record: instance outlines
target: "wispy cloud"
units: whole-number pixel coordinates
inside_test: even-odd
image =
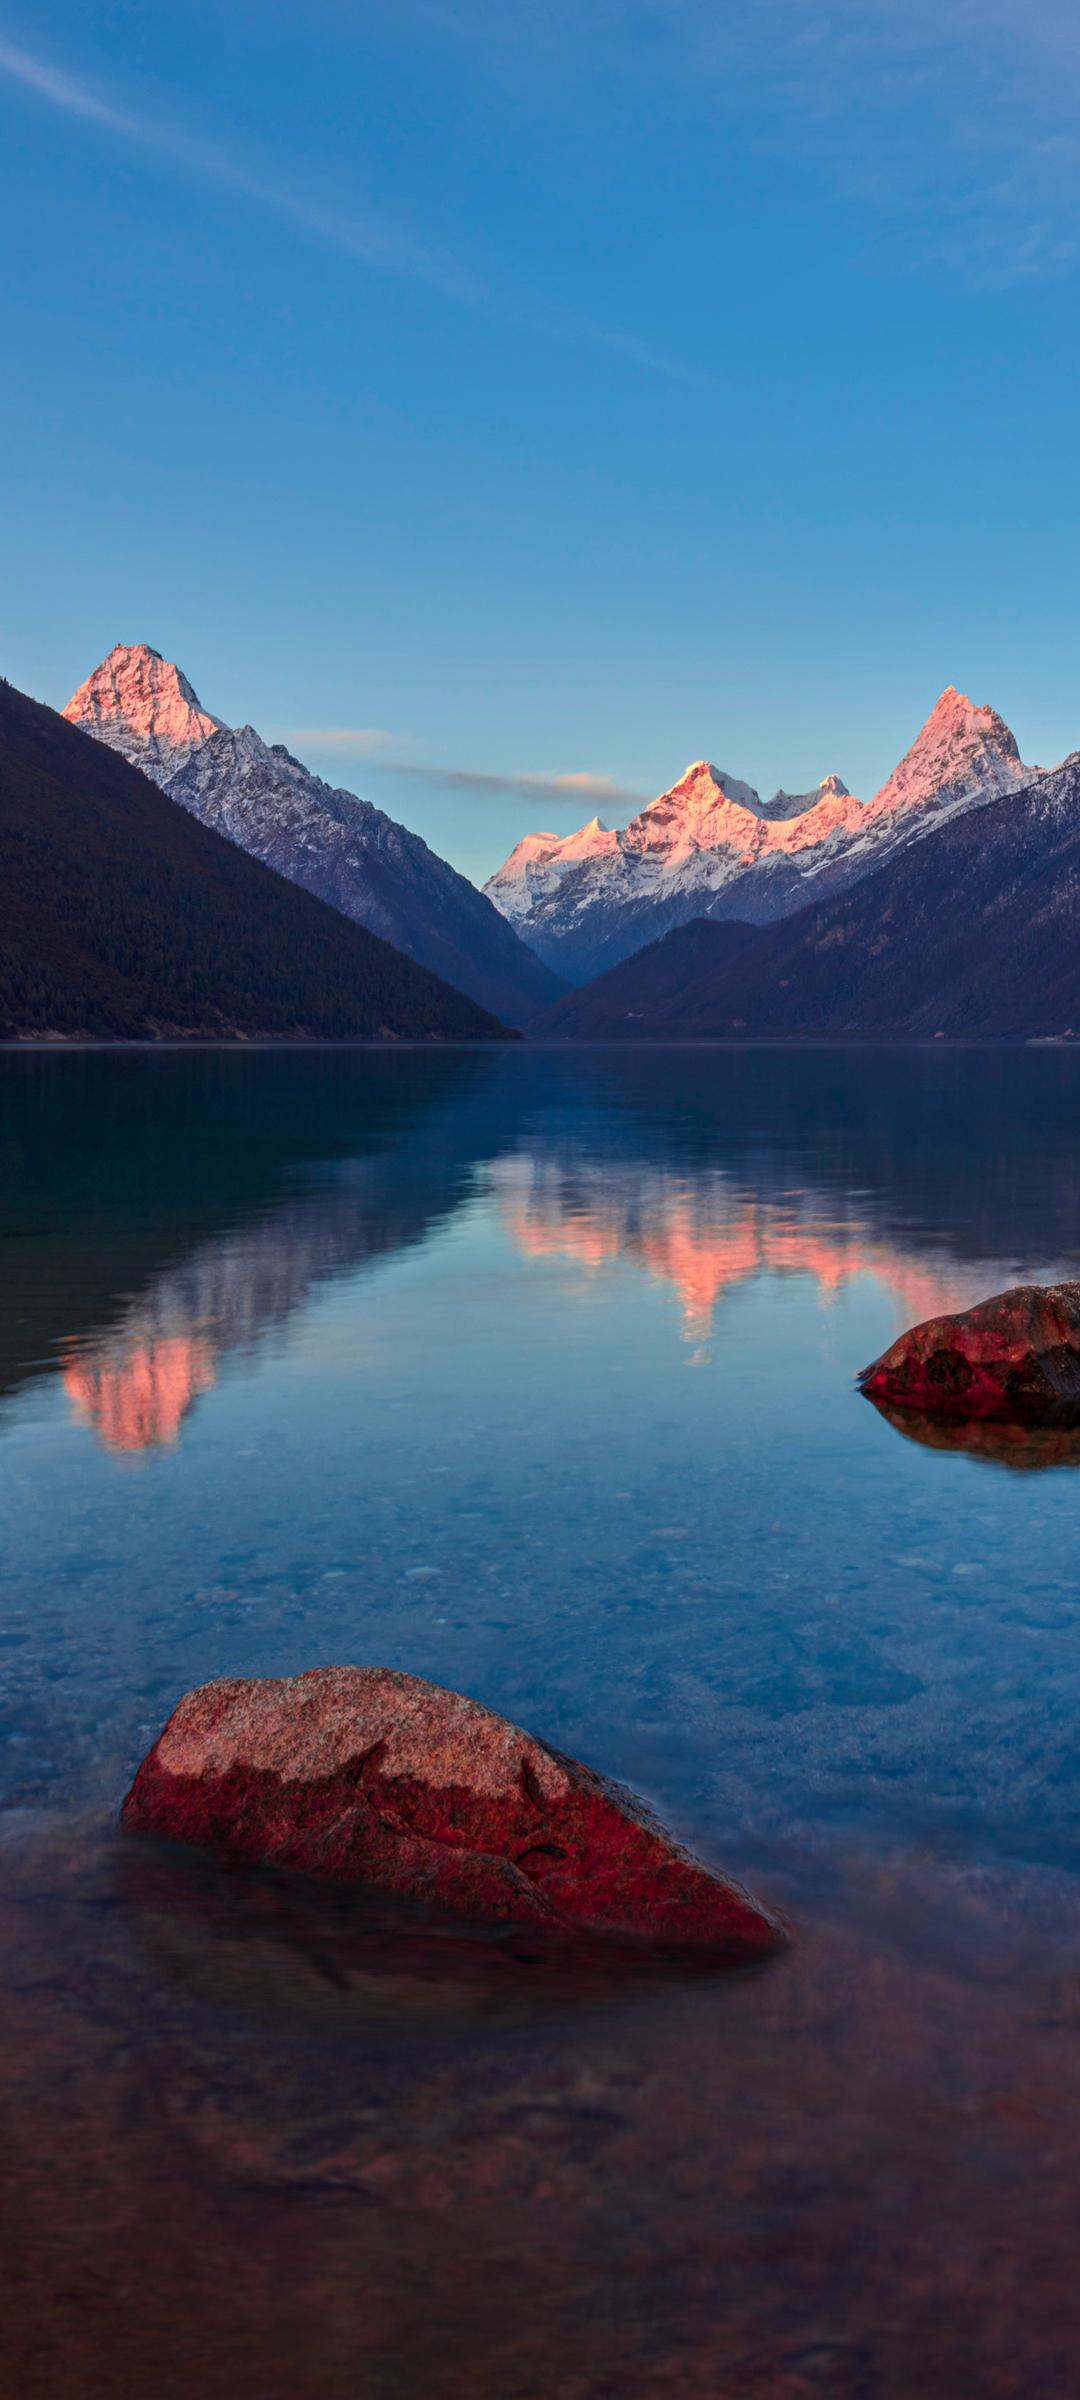
[[[1076,0],[742,0],[739,8],[702,0],[551,0],[517,0],[397,0],[398,9],[470,45],[477,69],[557,94],[561,77],[588,78],[598,97],[626,82],[659,96],[664,110],[685,94],[696,120],[712,104],[721,140],[731,122],[788,169],[798,160],[819,185],[861,214],[893,221],[897,250],[978,289],[1045,280],[1074,267],[1080,254],[1080,15]]]
[[[644,806],[645,795],[622,785],[609,776],[584,771],[550,774],[532,772],[506,773],[382,758],[377,762],[379,770],[437,787],[484,796],[538,799],[578,806],[619,808]]]
[[[445,298],[471,308],[486,310],[536,336],[606,349],[645,372],[696,389],[710,381],[696,369],[637,336],[582,318],[552,318],[521,304],[520,294],[504,301],[489,291],[470,269],[441,249],[426,245],[395,224],[372,215],[337,211],[312,201],[283,180],[259,174],[224,148],[186,130],[156,108],[151,115],[121,104],[81,78],[0,36],[0,72],[64,113],[94,125],[121,140],[166,158],[190,176],[233,192],[287,220],[307,234],[384,273],[424,283]]]
[[[780,104],[776,139],[807,158],[842,196],[907,226],[916,254],[979,289],[1052,278],[1074,265],[1080,252],[1080,15],[1073,0],[755,0],[743,20],[742,69],[773,84]],[[685,26],[697,18],[697,0],[674,0]]]
[[[287,729],[282,737],[287,744],[296,746],[298,750],[306,746],[326,752],[368,756],[385,748],[393,737],[384,730],[375,728],[343,727],[301,727]]]
[[[337,212],[315,204],[283,184],[255,173],[227,152],[163,118],[156,110],[151,118],[116,103],[80,79],[48,63],[22,47],[0,37],[0,71],[61,111],[96,125],[131,144],[165,156],[189,174],[228,189],[296,224],[304,231],[379,270],[426,283],[450,299],[475,303],[483,296],[475,278],[444,253],[421,244],[401,229],[376,217]]]
[[[514,322],[527,332],[543,339],[579,347],[585,345],[602,350],[652,375],[696,391],[716,391],[719,379],[708,370],[663,350],[636,336],[610,328],[591,319],[574,316],[558,316],[542,312],[525,312],[515,309],[512,313]]]
[[[663,352],[634,336],[610,329],[598,324],[588,323],[573,327],[578,337],[621,357],[630,363],[672,381],[700,390],[714,390],[718,379],[706,370]]]
[[[300,754],[319,752],[364,758],[379,773],[419,783],[431,788],[499,798],[541,799],[574,807],[619,808],[644,806],[647,796],[622,784],[609,775],[588,771],[544,772],[500,772],[385,755],[395,737],[382,729],[362,727],[308,726],[287,729],[282,738]]]

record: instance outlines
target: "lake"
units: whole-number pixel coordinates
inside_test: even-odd
[[[1022,1280],[1080,1273],[1080,1057],[1067,1050],[528,1049],[9,1053],[0,1058],[0,1497],[5,1575],[0,1635],[0,2186],[10,2293],[0,2361],[18,2392],[598,2396],[1058,2394],[1071,2387],[1080,2322],[1071,2239],[1080,2192],[1080,1608],[1076,1445],[975,1453],[896,1430],[855,1393],[854,1376],[906,1324]],[[119,1839],[115,1813],[136,1765],[184,1688],[220,1674],[277,1674],[338,1661],[398,1666],[466,1691],[647,1794],[671,1825],[789,1915],[792,1947],[752,1975],[541,1966],[479,1941],[440,1943],[355,1899],[203,1866]]]

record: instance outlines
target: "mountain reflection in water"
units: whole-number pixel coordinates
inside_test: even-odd
[[[225,1356],[251,1354],[263,1338],[285,1325],[321,1281],[364,1264],[398,1246],[395,1229],[364,1190],[362,1171],[358,1171],[358,1189],[333,1184],[236,1232],[199,1244],[182,1264],[164,1271],[105,1338],[87,1338],[66,1357],[63,1381],[78,1415],[94,1426],[109,1447],[131,1451],[177,1440],[184,1416],[198,1396],[212,1388]]]
[[[399,1086],[387,1082],[382,1060],[365,1059],[359,1151],[349,1155],[348,1067],[320,1056],[298,1061],[262,1061],[265,1101],[279,1080],[299,1103],[256,1109],[256,1139],[231,1107],[234,1061],[180,1060],[155,1062],[191,1117],[181,1190],[206,1166],[201,1205],[247,1220],[198,1238],[167,1264],[108,1310],[109,1322],[53,1332],[73,1410],[118,1452],[175,1443],[192,1404],[214,1386],[226,1357],[251,1355],[265,1336],[286,1326],[320,1284],[412,1246],[486,1193],[525,1262],[568,1261],[590,1278],[623,1263],[674,1291],[688,1343],[708,1343],[724,1296],[757,1277],[808,1276],[825,1303],[855,1278],[867,1275],[892,1296],[891,1329],[969,1302],[1010,1277],[1020,1224],[1012,1188],[980,1190],[977,1256],[965,1221],[961,1246],[947,1220],[963,1174],[963,1108],[950,1115],[931,1064],[892,1059],[884,1082],[859,1054],[717,1053],[711,1110],[703,1107],[700,1064],[691,1076],[683,1053],[635,1060],[588,1052],[475,1061],[468,1056],[398,1058]],[[130,1106],[139,1077],[132,1060],[108,1096],[136,1193],[157,1180],[161,1124]],[[1047,1257],[1073,1246],[1075,1225],[1071,1171],[1066,1192],[1048,1186],[1039,1230]],[[94,1221],[71,1236],[93,1250]],[[47,1116],[47,1095],[37,1086],[34,1110]],[[245,1062],[257,1087],[261,1065]]]
[[[951,1306],[965,1279],[945,1265],[922,1264],[897,1244],[876,1237],[855,1212],[845,1221],[814,1213],[814,1195],[800,1195],[797,1203],[765,1197],[748,1198],[727,1175],[702,1170],[692,1181],[646,1165],[607,1176],[601,1163],[573,1167],[557,1159],[524,1156],[498,1161],[492,1171],[493,1188],[513,1238],[527,1258],[567,1258],[592,1273],[622,1258],[677,1293],[687,1339],[700,1344],[714,1332],[718,1304],[727,1292],[760,1275],[807,1275],[826,1302],[857,1274],[871,1275],[896,1296],[898,1317],[908,1323]]]
[[[722,1173],[702,1173],[693,1181],[632,1160],[574,1168],[554,1158],[512,1154],[490,1164],[490,1189],[515,1244],[526,1261],[565,1257],[593,1273],[622,1259],[675,1290],[687,1339],[702,1344],[714,1330],[716,1306],[727,1291],[758,1275],[808,1275],[826,1300],[857,1274],[871,1275],[896,1296],[898,1325],[958,1304],[965,1280],[944,1266],[921,1265],[894,1244],[875,1238],[857,1217],[833,1224],[773,1200],[748,1201]],[[87,1338],[64,1359],[63,1380],[78,1418],[93,1425],[108,1447],[127,1452],[175,1441],[193,1401],[212,1388],[225,1355],[250,1353],[266,1334],[286,1324],[322,1280],[371,1262],[396,1246],[393,1225],[371,1211],[361,1187],[318,1192],[246,1230],[200,1245],[183,1265],[164,1272],[104,1339]]]

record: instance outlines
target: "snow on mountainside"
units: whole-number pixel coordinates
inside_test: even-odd
[[[758,803],[758,813],[771,820],[784,820],[805,814],[821,800],[850,797],[847,787],[837,774],[827,775],[814,791],[794,795],[779,788],[770,801]]]
[[[562,876],[583,859],[606,855],[617,849],[618,834],[603,827],[597,815],[575,833],[563,838],[547,832],[526,836],[515,848],[503,866],[484,888],[488,896],[512,925],[529,912],[533,905],[553,892]]]
[[[698,916],[766,923],[858,880],[953,815],[1031,781],[1038,771],[1023,766],[1011,731],[990,707],[977,707],[950,686],[898,768],[869,805],[855,799],[838,776],[829,775],[800,808],[796,796],[780,793],[763,805],[754,791],[701,760],[625,828],[601,837],[595,825],[561,843],[550,835],[528,838],[484,888],[538,953],[574,981],[589,980],[673,927]]]
[[[277,871],[412,956],[510,1024],[521,1025],[559,994],[559,980],[518,937],[490,900],[411,832],[353,793],[330,787],[280,745],[268,746],[250,725],[234,731],[202,709],[186,676],[145,645],[118,645],[72,697],[63,713],[69,721],[115,748],[192,814]]]
[[[221,720],[203,710],[189,681],[176,666],[146,645],[117,645],[74,694],[63,713],[69,721],[101,738],[128,760],[161,783],[179,760],[221,728]]]
[[[983,809],[952,809],[929,844],[909,842],[853,886],[808,905],[781,922],[758,926],[698,921],[682,926],[557,1004],[534,1029],[543,1040],[745,1040],[759,1037],[1077,1040],[1080,1036],[1080,759],[1080,753],[1019,789],[1000,793]]]
[[[920,808],[932,801],[938,809],[958,799],[966,803],[980,797],[993,797],[1011,782],[1029,782],[1035,771],[1022,764],[1015,737],[998,713],[988,706],[977,706],[950,685],[943,694],[918,737],[870,805],[870,814],[879,818],[901,809]]]

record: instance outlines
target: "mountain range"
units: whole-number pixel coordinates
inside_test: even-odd
[[[763,924],[788,916],[811,900],[846,890],[958,815],[1030,784],[1040,771],[1022,764],[1015,738],[1000,716],[950,687],[887,782],[868,804],[857,800],[835,773],[809,794],[761,800],[754,789],[701,759],[623,829],[607,830],[597,818],[563,839],[549,833],[525,836],[484,889],[541,958],[573,983],[589,980],[672,928],[699,917]]]
[[[532,1030],[545,1039],[745,1039],[758,1037],[1067,1039],[1080,1037],[1080,752],[1053,771],[976,809],[954,811],[927,842],[910,842],[850,889],[813,902],[780,922],[761,926],[699,919],[672,931],[557,1004]]]
[[[0,693],[0,860],[5,874],[0,1032],[491,1038],[498,1016],[544,1040],[828,1038],[1077,1038],[1080,1022],[1080,757],[1048,773],[1025,765],[1004,719],[949,686],[888,782],[865,804],[831,773],[813,791],[762,799],[752,786],[702,760],[620,830],[591,821],[570,836],[526,836],[482,894],[410,832],[355,795],[329,787],[282,747],[211,716],[178,666],[143,644],[116,647],[74,695],[61,719],[5,686]]]
[[[431,972],[195,820],[124,756],[90,739],[54,712],[0,681],[0,1038],[174,1038],[492,1039],[505,1032],[493,1017]]]
[[[69,722],[112,748],[204,824],[429,968],[508,1024],[519,1027],[558,996],[562,982],[529,948],[492,902],[417,836],[350,791],[330,787],[279,744],[268,745],[250,724],[234,730],[203,709],[186,675],[157,651],[142,643],[116,646],[71,697],[63,713]]]

